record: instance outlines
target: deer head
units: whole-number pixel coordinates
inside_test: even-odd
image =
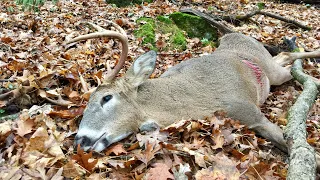
[[[111,37],[119,39],[122,44],[122,53],[119,62],[110,75],[106,78],[105,82],[98,86],[96,90],[91,95],[83,116],[78,132],[75,139],[75,144],[80,144],[84,150],[92,149],[98,152],[100,152],[111,144],[120,140],[126,137],[135,131],[137,131],[140,126],[140,122],[144,122],[143,113],[140,112],[139,106],[135,101],[138,87],[151,75],[155,67],[156,55],[156,51],[151,51],[139,57],[129,69],[123,77],[116,79],[115,77],[122,67],[126,59],[128,52],[128,42],[123,30],[119,30],[123,33],[105,30],[91,23],[92,26],[101,31],[99,32],[80,36],[68,42],[69,43],[92,38],[107,37]],[[111,23],[119,29],[120,27],[113,23]],[[133,119],[136,121],[133,123]]]

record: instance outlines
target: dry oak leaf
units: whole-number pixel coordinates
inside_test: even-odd
[[[139,133],[136,136],[140,146],[142,146],[148,144],[158,144],[159,142],[163,142],[167,141],[168,137],[169,134],[167,132],[163,132],[159,130],[161,129],[157,129],[157,130],[149,132],[145,132],[147,133],[143,135]]]
[[[49,136],[47,130],[45,128],[41,127],[39,127],[34,133],[27,144],[26,151],[34,151],[34,150],[42,152],[46,149],[45,145],[45,141],[47,140]]]
[[[136,154],[137,159],[138,159],[143,162],[143,163],[147,165],[149,161],[150,161],[156,156],[154,156],[156,152],[160,150],[160,146],[156,144],[157,145],[150,144],[152,143],[147,143],[146,146],[145,153],[142,153]]]
[[[105,154],[108,156],[112,153],[116,154],[115,155],[125,154],[128,152],[123,148],[123,144],[117,144],[109,148],[108,149]]]
[[[221,134],[217,134],[215,135],[212,137],[211,137],[215,144],[216,145],[212,146],[211,145],[212,149],[218,149],[223,147],[224,143],[224,138]]]
[[[149,180],[161,180],[174,179],[174,177],[169,171],[170,168],[165,164],[163,163],[156,163],[152,165],[154,167],[150,169],[146,175],[146,179]]]
[[[201,167],[206,167],[206,162],[204,161],[208,159],[208,157],[201,153],[197,151],[191,150],[186,147],[183,147],[183,151],[193,156],[194,156],[196,164],[197,164]]]
[[[184,164],[179,164],[179,172],[174,166],[172,170],[174,175],[175,179],[182,180],[188,180],[188,176],[185,173],[191,172],[190,167],[190,165],[186,163],[187,164],[182,165]]]
[[[0,123],[0,142],[2,142],[11,132],[12,123],[14,122],[11,121],[6,121],[2,123]]]
[[[75,165],[74,161],[69,161],[68,163],[63,166],[63,176],[66,178],[73,178],[81,176],[81,175],[86,173],[86,172],[83,168],[78,165],[76,167],[76,163]]]
[[[25,120],[19,119],[21,120],[17,121],[17,128],[14,129],[16,130],[18,135],[22,137],[27,134],[32,132],[33,126],[34,126],[34,122],[33,119],[29,119]]]
[[[93,160],[94,161],[89,162],[89,160],[92,156],[92,150],[91,152],[87,154],[87,152],[85,155],[84,150],[81,149],[79,144],[78,143],[77,150],[77,154],[72,156],[72,159],[76,160],[76,161],[79,165],[83,167],[90,172],[92,172],[93,168],[94,168],[98,161],[97,159]]]
[[[237,163],[234,161],[228,158],[228,157],[221,153],[219,153],[214,156],[215,157],[209,157],[211,158],[210,161],[215,162],[215,165],[213,166],[208,167],[207,169],[203,169],[199,171],[196,173],[195,177],[197,180],[222,179],[234,180],[238,180],[240,176],[240,172],[239,171],[236,167]]]

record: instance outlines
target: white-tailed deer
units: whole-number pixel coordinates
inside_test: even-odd
[[[226,34],[221,40],[220,45],[213,54],[188,60],[168,69],[159,79],[148,79],[155,68],[156,52],[151,51],[139,57],[122,78],[115,78],[125,61],[128,53],[128,45],[126,36],[122,33],[100,30],[100,32],[90,34],[74,39],[68,43],[91,38],[104,37],[113,37],[119,39],[122,43],[122,53],[120,61],[107,81],[97,87],[91,96],[85,111],[75,140],[75,144],[80,144],[82,148],[86,150],[90,149],[100,152],[110,145],[126,137],[136,131],[151,131],[158,127],[164,127],[182,119],[199,119],[211,115],[218,110],[225,110],[230,118],[236,119],[269,140],[282,150],[287,151],[286,143],[281,129],[276,125],[270,122],[261,112],[259,107],[267,98],[269,91],[270,85],[279,85],[291,79],[290,68],[282,67],[297,58],[320,56],[320,51],[309,53],[287,53],[273,58],[263,46],[254,39],[238,33]]]

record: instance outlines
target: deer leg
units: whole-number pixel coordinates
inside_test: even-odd
[[[270,81],[270,85],[280,85],[292,79],[293,78],[290,71],[292,69],[289,67],[283,67],[275,63],[274,64],[270,64],[273,66],[269,68],[268,77]]]
[[[228,116],[237,120],[240,120],[241,123],[246,125],[260,135],[269,140],[280,149],[285,152],[287,152],[287,147],[286,143],[284,139],[282,130],[276,125],[270,122],[263,114],[257,106],[253,103],[248,101],[249,100],[245,100],[243,101],[235,101],[228,103],[231,105],[227,107],[227,110]]]
[[[227,108],[228,116],[237,120],[240,120],[241,123],[246,125],[251,129],[255,131],[256,133],[269,140],[278,148],[284,152],[288,153],[288,150],[286,142],[283,136],[283,132],[280,127],[272,123],[267,119],[256,105],[246,100],[242,101],[235,101],[231,102],[229,101],[230,106],[227,106]],[[316,152],[316,159],[318,172],[320,172],[320,154]]]
[[[271,59],[281,66],[283,66],[292,62],[293,61],[291,55],[290,57],[290,53],[284,52],[281,53]]]
[[[312,58],[316,58],[320,57],[320,51],[315,51],[311,52],[301,52],[293,53],[283,52],[274,57],[273,56],[273,61],[274,61],[278,64],[282,66],[283,66],[297,59]]]

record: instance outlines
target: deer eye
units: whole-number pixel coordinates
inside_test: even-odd
[[[113,96],[111,95],[107,95],[103,97],[102,101],[102,105],[106,103],[111,100]]]

